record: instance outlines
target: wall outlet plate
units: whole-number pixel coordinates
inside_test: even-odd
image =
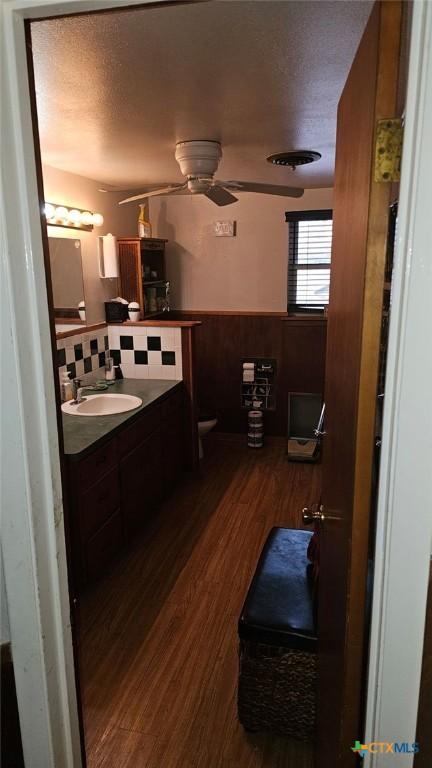
[[[236,222],[232,220],[227,220],[223,221],[218,221],[214,222],[214,236],[221,236],[232,237],[236,235]]]

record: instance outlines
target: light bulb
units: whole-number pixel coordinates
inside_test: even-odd
[[[92,217],[92,222],[94,226],[99,227],[103,225],[104,221],[104,217],[99,213],[94,213]]]
[[[66,207],[62,206],[58,206],[55,210],[55,219],[59,221],[67,221],[68,217],[68,211]]]
[[[84,211],[80,216],[80,220],[82,225],[87,226],[91,226],[93,223],[93,217],[91,213],[87,211]]]
[[[44,213],[47,220],[49,220],[53,218],[55,213],[55,209],[53,205],[48,203],[45,203],[44,208]]]
[[[68,215],[68,219],[73,225],[77,226],[80,224],[81,218],[81,214],[79,210],[75,209],[70,209]]]

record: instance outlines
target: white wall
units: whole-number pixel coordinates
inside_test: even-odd
[[[171,281],[172,307],[177,309],[204,310],[286,311],[287,295],[288,229],[284,215],[286,210],[306,210],[332,207],[332,189],[307,189],[302,198],[295,199],[253,194],[241,194],[237,203],[221,209],[202,196],[177,196],[154,198],[150,200],[150,216],[154,236],[167,238],[167,276]],[[110,232],[118,236],[135,236],[137,228],[138,206],[134,204],[119,207],[117,202],[124,197],[124,193],[100,193],[98,182],[45,165],[43,169],[45,201],[101,212],[104,217],[104,225],[88,233],[59,227],[48,227],[48,236],[81,239],[85,295],[88,323],[105,320],[103,301],[118,295],[117,280],[100,280],[98,270],[97,237]],[[212,229],[215,220],[235,219],[238,231],[234,238],[214,237]]]
[[[239,194],[239,201],[231,206],[218,207],[203,196],[184,195],[154,198],[150,202],[150,215],[154,236],[167,238],[167,276],[171,281],[172,307],[176,309],[207,310],[286,311],[287,303],[288,227],[285,221],[285,211],[332,208],[332,189],[313,189],[306,191],[302,198],[297,199],[247,193]],[[237,234],[234,238],[213,236],[212,227],[215,221],[233,219],[237,222]]]
[[[124,193],[102,193],[98,191],[101,183],[45,165],[43,169],[44,193],[46,201],[101,213],[104,217],[104,224],[90,232],[80,231],[59,227],[48,226],[48,235],[52,237],[60,237],[80,239],[83,265],[83,272],[87,322],[91,323],[105,320],[104,301],[118,295],[117,280],[100,279],[99,274],[97,250],[97,238],[110,232],[117,236],[135,236],[137,232],[138,207],[134,205],[119,206],[117,202],[125,197]]]
[[[1,645],[10,641],[9,619],[5,586],[4,579],[3,557],[0,547],[0,645]]]

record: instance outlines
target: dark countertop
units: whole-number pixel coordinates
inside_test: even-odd
[[[180,385],[182,381],[135,379],[124,379],[110,386],[106,393],[118,393],[134,395],[142,399],[142,404],[137,408],[128,412],[106,416],[72,416],[62,413],[64,444],[64,453],[72,460],[78,460],[107,440],[114,436],[117,431],[128,422],[132,423],[141,412],[163,398],[172,390]]]

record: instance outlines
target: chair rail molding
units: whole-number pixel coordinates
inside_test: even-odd
[[[387,369],[379,492],[366,719],[364,742],[415,742],[432,534],[430,457],[432,453],[432,410],[430,396],[430,382],[432,378],[432,348],[430,342],[430,297],[432,293],[432,264],[430,253],[430,182],[432,167],[432,3],[414,2],[413,11],[401,181]],[[384,768],[388,763],[388,755],[367,753],[363,761],[365,768]],[[413,764],[414,754],[399,753],[396,765],[407,768]]]

